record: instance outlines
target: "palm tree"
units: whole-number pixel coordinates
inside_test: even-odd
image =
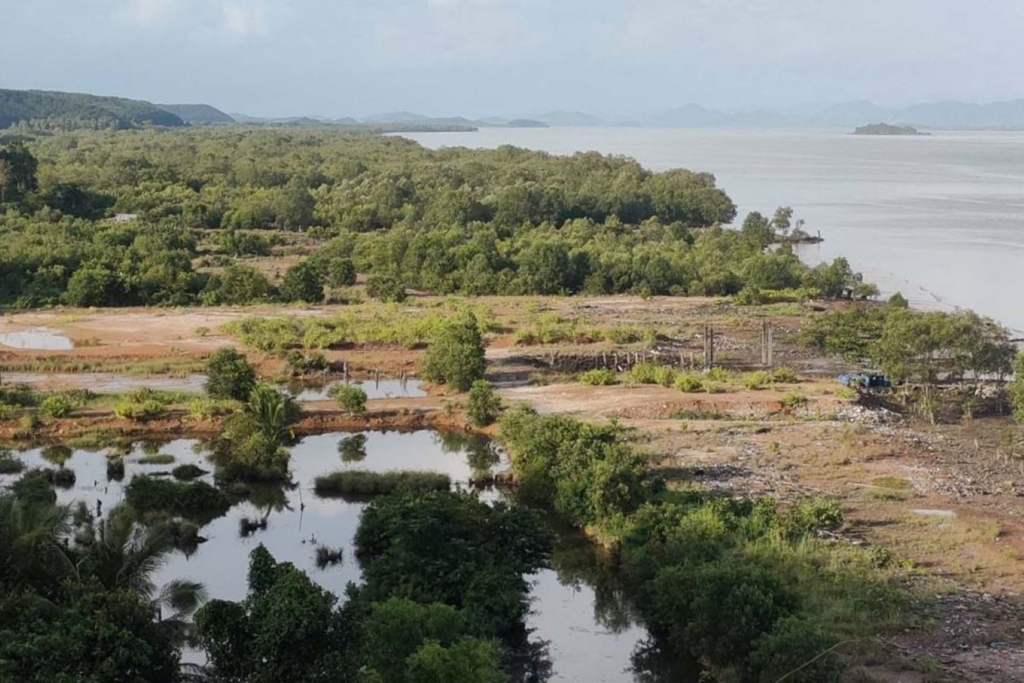
[[[285,395],[273,387],[262,383],[257,385],[250,395],[250,399],[246,407],[246,411],[253,419],[257,428],[268,442],[279,446],[283,446],[294,440],[294,433],[292,427],[300,416],[301,410],[293,398]]]
[[[174,548],[172,539],[163,526],[148,526],[135,523],[133,510],[120,505],[111,510],[101,523],[95,542],[82,551],[77,567],[79,578],[96,578],[107,590],[126,589],[131,590],[152,604],[160,621],[177,636],[186,636],[188,619],[207,598],[205,588],[199,583],[175,579],[158,588],[152,581],[153,574],[161,568]]]
[[[74,566],[65,542],[70,532],[69,510],[66,506],[50,505],[32,499],[24,500],[12,495],[1,495],[0,500],[0,583],[9,591],[28,589],[44,598],[54,596],[62,579],[74,573]]]

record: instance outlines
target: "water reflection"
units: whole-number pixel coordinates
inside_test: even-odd
[[[422,398],[428,395],[421,385],[420,381],[415,379],[382,379],[349,382],[354,386],[363,389],[369,399],[412,398]],[[297,401],[323,401],[332,400],[330,392],[333,387],[345,383],[341,381],[328,382],[320,384],[309,382],[296,381],[287,385],[286,389]]]

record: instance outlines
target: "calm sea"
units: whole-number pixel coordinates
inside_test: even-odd
[[[802,258],[812,263],[842,255],[887,293],[900,291],[915,305],[941,309],[970,308],[996,319],[1016,330],[1024,330],[1024,132],[940,132],[928,137],[857,137],[842,131],[758,131],[604,128],[549,128],[545,129],[486,129],[473,133],[431,133],[406,135],[429,147],[458,146],[490,148],[506,144],[564,154],[591,150],[634,157],[653,171],[679,167],[712,172],[737,205],[740,217],[755,209],[768,214],[778,205],[791,205],[810,233],[820,231],[826,242],[801,249]]]

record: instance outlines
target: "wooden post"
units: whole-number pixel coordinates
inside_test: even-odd
[[[774,368],[774,327],[772,322],[767,322],[767,364],[770,370]]]

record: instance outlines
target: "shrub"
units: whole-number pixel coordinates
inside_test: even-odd
[[[217,399],[232,399],[240,401],[247,401],[256,384],[256,374],[244,355],[229,347],[224,347],[217,350],[207,361],[206,370],[207,377],[205,388],[210,397]]]
[[[607,369],[595,369],[583,373],[580,377],[580,383],[587,386],[608,386],[616,384],[617,381],[615,373]]]
[[[325,546],[321,546],[316,548],[315,559],[317,568],[321,569],[342,563],[343,553],[342,549],[333,549]]]
[[[659,383],[658,366],[652,363],[644,363],[635,364],[627,374],[630,381],[637,384],[655,384]]]
[[[367,294],[371,297],[384,302],[399,303],[405,301],[406,297],[406,292],[405,285],[396,277],[390,275],[380,274],[369,275],[367,282]]]
[[[428,347],[423,360],[422,375],[427,381],[448,385],[460,392],[468,391],[474,382],[483,378],[486,368],[483,339],[475,315],[470,312],[460,318],[447,320],[438,335]]]
[[[800,393],[792,392],[786,394],[781,398],[781,402],[784,408],[789,409],[794,409],[804,407],[810,402],[807,397]]]
[[[39,407],[39,412],[43,417],[51,419],[57,419],[65,417],[72,412],[73,406],[70,400],[65,396],[59,394],[55,394],[45,398],[41,403]]]
[[[158,401],[154,400],[148,400],[142,403],[127,401],[120,402],[114,407],[114,412],[117,417],[138,422],[143,422],[159,418],[165,415],[166,411],[165,405]]]
[[[208,473],[207,471],[193,464],[185,464],[175,467],[172,471],[172,475],[176,480],[183,481],[191,481],[200,477]]]
[[[118,456],[108,456],[106,466],[106,477],[108,481],[115,481],[119,482],[123,480],[125,475],[125,464],[123,458]]]
[[[313,374],[324,373],[330,370],[331,365],[323,353],[317,352],[307,356],[296,350],[293,350],[286,355],[286,370],[291,376],[295,377]]]
[[[360,470],[338,472],[315,478],[314,489],[316,495],[323,497],[340,497],[348,495],[361,495],[365,496],[390,494],[400,490],[405,491],[425,492],[435,490],[449,490],[451,486],[450,477],[446,474],[431,472],[409,471],[372,472]]]
[[[282,299],[287,302],[304,302],[312,304],[322,302],[324,298],[324,289],[320,273],[314,265],[308,262],[302,262],[288,269],[280,287],[280,294]]]
[[[494,390],[491,384],[484,380],[478,380],[471,385],[466,404],[466,411],[471,423],[477,426],[484,426],[492,424],[497,420],[501,410],[501,399]]]
[[[751,675],[750,680],[759,683],[773,683],[784,679],[788,683],[838,683],[842,678],[845,666],[842,660],[828,650],[836,644],[835,639],[831,637],[816,623],[808,619],[790,615],[778,621],[770,631],[758,638],[756,648],[749,658],[748,669]]]
[[[773,369],[770,374],[772,383],[781,384],[794,384],[799,382],[799,378],[795,370],[784,366]]]
[[[24,463],[19,459],[9,453],[0,453],[0,475],[4,475],[17,474],[23,471],[24,467]]]
[[[146,465],[168,465],[175,462],[175,456],[168,454],[154,454],[145,456],[139,459],[139,464]]]
[[[141,475],[136,477],[125,487],[125,496],[128,503],[136,510],[141,512],[160,511],[186,516],[224,513],[231,505],[224,493],[204,482],[182,483],[154,477]]]
[[[678,390],[687,393],[694,393],[702,391],[704,387],[703,381],[697,376],[691,373],[682,373],[677,376],[674,387]]]
[[[0,419],[5,421],[13,418],[18,407],[5,403],[0,403]]]
[[[192,419],[199,420],[207,420],[232,414],[238,410],[238,404],[234,401],[230,399],[197,399],[192,401],[188,405],[189,415]]]
[[[53,488],[53,470],[34,469],[25,472],[11,487],[12,493],[20,500],[35,502],[51,505],[56,502],[56,494]]]
[[[773,381],[772,375],[765,371],[757,371],[743,375],[742,379],[742,383],[745,388],[749,390],[760,390]]]
[[[332,387],[329,393],[337,401],[339,406],[351,415],[360,415],[366,413],[367,394],[363,389],[357,386],[349,384],[339,384]]]
[[[52,481],[54,486],[61,488],[71,488],[75,485],[77,478],[75,472],[70,469],[62,467],[52,472]]]
[[[721,367],[712,367],[705,373],[707,379],[713,382],[724,383],[729,381],[731,377],[730,371]]]

